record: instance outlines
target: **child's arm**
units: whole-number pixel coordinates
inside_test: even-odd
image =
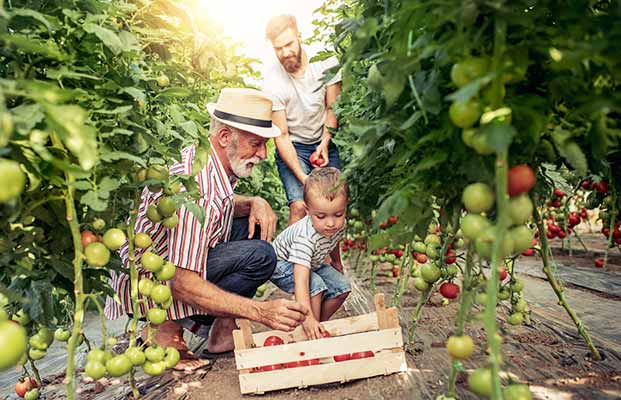
[[[312,311],[306,318],[304,323],[302,325],[306,334],[309,339],[320,339],[325,330],[318,321],[318,315],[321,309],[321,302],[322,296],[319,294],[311,298],[310,293],[310,276],[311,272],[310,268],[299,264],[294,264],[294,287],[295,299],[300,303]]]
[[[340,244],[341,242],[340,241],[330,253],[330,257],[332,261],[332,266],[338,271],[342,273],[343,273],[343,266],[341,258]]]

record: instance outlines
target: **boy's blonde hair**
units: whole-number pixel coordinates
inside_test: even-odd
[[[277,36],[278,36],[288,28],[293,29],[297,34],[298,30],[296,18],[292,15],[280,15],[271,18],[268,22],[266,26],[266,38],[273,42]]]
[[[345,180],[341,180],[340,172],[337,168],[331,167],[326,167],[322,168],[316,168],[309,174],[304,186],[304,200],[308,205],[309,198],[314,197],[322,197],[330,201],[332,201],[340,195],[348,196],[347,188],[347,184]]]

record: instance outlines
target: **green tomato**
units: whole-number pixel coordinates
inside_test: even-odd
[[[434,247],[440,246],[441,244],[441,240],[439,236],[435,234],[429,234],[425,237],[424,242],[424,244],[428,246],[433,243],[433,244],[437,245]]]
[[[144,352],[146,359],[151,362],[159,362],[163,360],[165,356],[165,350],[163,347],[159,346],[151,346],[147,348],[146,348]]]
[[[125,354],[115,356],[111,359],[106,362],[105,367],[109,374],[113,377],[119,377],[124,375],[128,373],[131,369],[133,365],[129,358]]]
[[[99,268],[104,267],[109,261],[110,257],[110,253],[107,247],[103,243],[97,242],[92,242],[87,245],[84,251],[85,256],[87,264],[92,267]]]
[[[524,282],[521,280],[517,279],[511,284],[511,288],[513,292],[520,292],[522,291],[524,287]]]
[[[460,249],[464,247],[464,240],[461,238],[459,238],[453,242],[453,248],[456,250]]]
[[[107,346],[115,346],[118,342],[118,340],[117,339],[113,337],[109,337],[106,341]]]
[[[53,342],[54,338],[54,336],[52,332],[46,327],[41,327],[37,333],[37,334],[48,346]]]
[[[96,361],[88,361],[85,366],[84,370],[86,375],[91,378],[95,380],[101,379],[106,375],[107,371],[105,366],[102,362]]]
[[[167,318],[167,314],[165,310],[158,308],[152,308],[147,311],[147,320],[156,325],[162,324],[166,319]]]
[[[21,309],[19,311],[12,316],[12,320],[18,322],[21,326],[25,326],[29,324],[31,321],[31,319],[29,315],[25,310]]]
[[[521,225],[513,228],[508,231],[507,236],[511,237],[513,244],[513,253],[520,253],[532,247],[532,240],[534,236],[533,232],[525,225]]]
[[[421,277],[428,283],[433,283],[437,281],[441,276],[441,271],[434,262],[430,262],[432,263],[424,264],[421,268]]]
[[[468,378],[468,386],[471,391],[480,396],[485,397],[490,397],[492,390],[492,374],[490,369],[482,368],[478,368],[471,373]]]
[[[138,366],[143,365],[146,359],[146,357],[143,351],[136,347],[129,347],[125,352],[125,354],[130,360],[134,366]]]
[[[507,300],[511,297],[511,293],[509,289],[505,287],[504,287],[500,289],[497,296],[498,300],[502,300],[503,301]]]
[[[527,307],[527,302],[523,299],[519,299],[513,306],[513,310],[520,313],[526,311]]]
[[[433,246],[435,243],[428,246],[427,245],[426,253],[429,258],[433,260],[437,260],[440,256],[440,252],[438,247]]]
[[[163,88],[167,87],[170,83],[170,81],[168,77],[164,74],[160,74],[156,79],[157,83],[159,87]]]
[[[510,315],[507,320],[510,325],[521,325],[523,321],[523,314],[518,312],[517,312]]]
[[[87,361],[92,362],[97,362],[104,363],[107,361],[106,358],[106,354],[104,350],[99,348],[92,348],[87,355]]]
[[[459,273],[459,269],[456,265],[452,264],[446,267],[447,275],[449,277],[455,277]]]
[[[175,202],[172,197],[164,196],[159,201],[157,205],[157,210],[160,215],[166,218],[171,216],[177,211],[177,206]]]
[[[11,160],[0,158],[0,186],[3,190],[0,190],[0,203],[5,203],[21,195],[26,182],[26,175],[22,171],[18,162]]]
[[[123,246],[126,241],[126,237],[124,232],[117,228],[111,228],[106,231],[103,237],[103,242],[105,246],[109,249],[113,251],[118,249]]]
[[[477,214],[483,212],[489,211],[494,204],[495,198],[493,190],[487,185],[483,183],[475,183],[467,186],[463,191],[462,198],[464,205],[468,212]]]
[[[93,229],[99,231],[105,228],[106,224],[106,223],[103,219],[99,218],[97,218],[93,221],[92,225]]]
[[[415,277],[414,281],[414,285],[416,289],[422,292],[428,290],[430,285],[424,279],[420,277]]]
[[[152,240],[150,236],[148,234],[144,233],[137,233],[134,238],[134,242],[137,248],[147,248],[152,245]]]
[[[472,128],[462,129],[462,141],[469,147],[473,147],[473,140],[477,130]]]
[[[524,384],[512,384],[503,389],[503,400],[532,400],[532,395],[528,385]]]
[[[150,296],[151,292],[153,288],[156,284],[155,282],[148,278],[141,278],[138,284],[138,292],[144,296]]]
[[[491,226],[481,232],[476,239],[475,246],[478,253],[481,257],[488,260],[491,259],[492,253],[492,247],[497,237],[497,226]],[[511,235],[506,234],[503,239],[500,250],[500,257],[503,258],[512,254],[514,244]]]
[[[487,72],[489,63],[487,59],[476,57],[471,57],[454,64],[451,70],[450,74],[452,82],[458,87],[463,87],[475,79],[483,77]]]
[[[2,321],[0,324],[0,372],[16,365],[25,353],[27,348],[27,335],[24,327],[11,321]]]
[[[71,331],[63,329],[64,328],[57,328],[54,333],[54,338],[58,341],[64,342],[68,341],[71,336]]]
[[[172,229],[176,227],[178,223],[179,219],[178,214],[174,214],[171,216],[163,219],[162,221],[162,225],[168,229]]]
[[[527,222],[531,218],[534,206],[532,202],[527,194],[521,194],[521,195],[510,198],[508,208],[511,219],[513,225],[521,225]]]
[[[163,361],[156,362],[146,361],[142,366],[145,373],[151,376],[156,376],[160,375],[165,371],[166,367],[166,363]]]
[[[42,350],[34,348],[30,348],[30,351],[29,349],[28,354],[29,358],[36,361],[41,359],[45,357],[47,354],[48,353],[44,350]]]
[[[37,400],[39,397],[40,393],[38,388],[32,388],[34,389],[30,389],[24,396],[24,400]]]
[[[147,217],[151,222],[158,223],[162,220],[162,216],[159,213],[156,206],[152,204],[148,208],[146,213]]]
[[[153,301],[159,304],[165,303],[172,296],[170,288],[168,286],[160,284],[158,284],[152,289],[151,293],[151,297]]]
[[[478,120],[481,114],[481,104],[476,100],[472,99],[464,102],[458,102],[460,101],[453,102],[449,109],[449,116],[452,122],[457,126],[461,128],[468,128],[473,126]]]
[[[484,230],[491,226],[490,221],[486,218],[480,215],[476,214],[467,214],[462,218],[461,223],[461,227],[464,237],[471,240],[475,240],[479,235]]]
[[[180,358],[180,354],[178,350],[176,348],[172,347],[167,347],[165,353],[164,361],[166,365],[167,368],[173,368],[179,362]]]
[[[481,132],[477,132],[472,139],[472,147],[478,154],[483,155],[487,155],[494,154],[495,150],[488,142],[487,136]]]
[[[41,350],[46,350],[49,346],[43,339],[42,337],[37,334],[36,334],[32,336],[31,336],[29,340],[30,347],[34,349]]]
[[[474,350],[474,343],[471,337],[466,335],[462,336],[452,336],[448,338],[447,345],[447,350],[449,355],[454,359],[462,360],[470,357]]]
[[[485,292],[480,292],[482,293],[478,293],[475,298],[475,303],[481,305],[485,306],[487,303],[488,296],[487,295]]]
[[[0,322],[7,321],[9,317],[9,316],[6,310],[1,306],[0,307]]]
[[[413,250],[418,253],[423,254],[427,253],[426,252],[427,246],[422,242],[415,242],[413,246]]]
[[[164,261],[162,257],[150,251],[146,251],[141,258],[141,263],[144,268],[149,271],[156,273],[160,271],[164,263]]]

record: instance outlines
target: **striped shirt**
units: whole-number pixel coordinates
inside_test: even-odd
[[[278,261],[287,261],[295,264],[299,264],[314,269],[319,268],[326,258],[329,253],[337,246],[339,241],[343,238],[345,232],[344,229],[339,231],[330,238],[323,236],[314,229],[310,216],[307,216],[290,226],[277,236],[273,243],[277,255]]]
[[[152,238],[153,242],[150,250],[166,259],[178,267],[193,271],[206,280],[207,257],[208,251],[219,243],[228,241],[230,237],[234,212],[234,198],[233,185],[230,181],[216,153],[212,151],[206,165],[195,177],[201,195],[196,204],[205,211],[205,220],[203,225],[183,206],[176,211],[180,221],[175,228],[169,229],[158,223],[151,222],[146,215],[148,207],[152,204],[156,205],[164,192],[151,193],[146,186],[142,193],[140,206],[135,226],[135,233],[144,232]],[[125,273],[111,272],[110,284],[118,296],[118,300],[108,297],[106,301],[105,312],[108,319],[115,319],[124,314],[133,312],[130,294],[130,284],[129,270]],[[192,163],[196,149],[193,145],[181,151],[182,159],[169,168],[170,175],[191,175]],[[174,301],[171,307],[167,309],[168,319],[173,320],[204,313],[182,302]],[[149,277],[155,275],[140,266],[140,258],[147,249],[136,248],[136,262],[140,278]],[[128,242],[119,249],[120,257],[125,268],[129,268]],[[146,315],[145,306],[140,304],[140,316]],[[149,308],[154,307],[154,303],[149,300]]]

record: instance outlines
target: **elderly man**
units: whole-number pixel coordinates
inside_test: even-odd
[[[207,108],[212,118],[210,129],[211,152],[206,166],[195,175],[201,196],[197,204],[204,209],[206,217],[203,225],[183,206],[178,211],[179,223],[175,228],[169,229],[147,218],[148,206],[157,203],[163,192],[154,193],[145,188],[135,226],[137,232],[148,233],[153,240],[152,250],[177,266],[177,270],[170,284],[174,303],[167,310],[168,320],[157,327],[154,341],[163,346],[175,346],[182,353],[181,369],[201,366],[200,361],[188,350],[183,338],[183,326],[195,332],[200,328],[211,325],[207,350],[212,353],[221,353],[234,349],[232,332],[236,327],[234,318],[245,318],[262,323],[274,329],[291,330],[303,322],[308,310],[297,302],[286,300],[260,302],[251,299],[257,288],[271,277],[276,264],[276,255],[270,243],[276,227],[276,216],[267,202],[260,197],[245,197],[232,193],[236,180],[250,175],[254,165],[266,158],[266,140],[280,135],[280,129],[271,125],[272,102],[266,95],[254,89],[226,88],[221,91],[217,104],[210,103]],[[108,297],[106,305],[106,314],[111,320],[123,314],[132,314],[129,275],[112,273],[112,285],[121,300],[120,304]],[[182,161],[170,166],[170,174],[190,174],[196,147],[190,146],[182,151]],[[127,244],[119,250],[124,265],[129,265]],[[140,269],[140,276],[149,276],[150,272]],[[145,315],[145,309],[141,304],[141,315]]]
[[[337,148],[331,141],[332,137],[329,128],[337,128],[337,119],[331,107],[341,91],[341,76],[340,71],[328,81],[324,81],[325,72],[339,64],[335,56],[323,61],[309,63],[309,57],[301,44],[301,37],[295,17],[288,15],[280,15],[269,20],[266,29],[266,36],[270,40],[279,62],[266,71],[262,89],[273,97],[273,121],[281,130],[283,134],[275,139],[277,150],[277,166],[288,199],[290,212],[289,224],[296,222],[306,215],[303,199],[303,184],[313,167],[331,166],[340,169],[340,162]],[[311,157],[319,160],[312,162]]]

